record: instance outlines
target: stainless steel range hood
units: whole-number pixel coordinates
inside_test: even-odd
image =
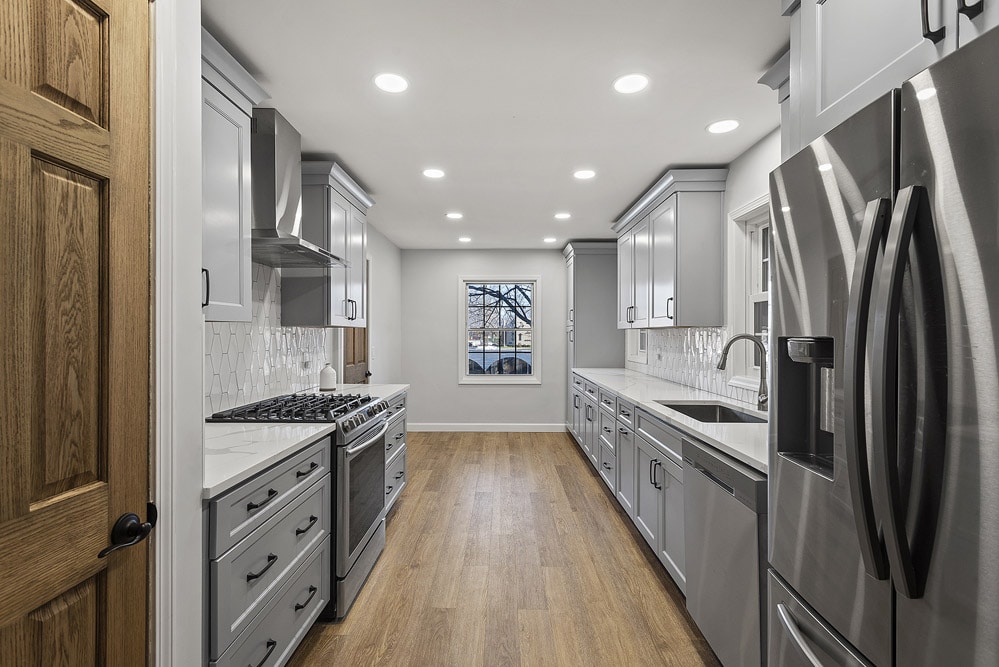
[[[252,257],[254,261],[276,267],[308,268],[342,266],[346,262],[325,249],[302,238],[302,197],[301,136],[295,128],[273,108],[258,108],[253,111],[251,139],[252,197]]]

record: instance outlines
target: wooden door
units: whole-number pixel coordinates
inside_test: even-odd
[[[366,326],[361,327],[351,327],[345,329],[344,359],[344,377],[343,382],[347,384],[365,384],[369,382],[370,373],[368,367],[368,334]],[[362,311],[357,314],[358,319],[362,318],[366,322],[367,312]],[[363,261],[365,282],[367,282],[367,260]],[[366,306],[366,301],[357,306]]]
[[[148,542],[98,558],[119,515],[134,511],[144,518],[149,485],[150,335],[149,0],[3,0],[0,4],[0,281],[0,599],[0,663],[14,665],[140,665],[148,662]]]

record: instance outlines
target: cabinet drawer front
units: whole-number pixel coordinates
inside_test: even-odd
[[[615,452],[604,445],[600,446],[600,454],[599,473],[601,478],[611,491],[613,495],[616,491],[617,471],[617,462]]]
[[[617,395],[602,388],[599,391],[599,404],[602,409],[608,411],[610,415],[615,416],[617,409]]]
[[[407,423],[405,413],[405,409],[401,413],[393,416],[385,436],[385,456],[386,464],[391,461],[396,454],[405,447],[406,441],[406,427]]]
[[[584,389],[584,380],[579,376],[573,373],[572,378],[572,386],[583,392]]]
[[[615,449],[617,424],[613,414],[603,411],[599,411],[599,437],[603,446],[608,448],[613,452]]]
[[[584,381],[583,389],[586,395],[592,399],[596,403],[599,393],[599,389],[596,385],[589,382]]]
[[[211,663],[211,667],[244,667],[248,665],[276,665],[285,663],[304,637],[330,599],[331,575],[331,542],[328,535],[319,547],[312,552],[302,565],[240,635],[220,659]]]
[[[406,400],[407,396],[404,392],[402,395],[398,396],[390,401],[390,406],[387,415],[390,420],[401,414],[405,414],[406,406]]]
[[[682,444],[681,435],[671,427],[640,409],[636,413],[636,431],[661,450],[678,466],[682,466]]]
[[[212,635],[212,657],[221,654],[236,636],[248,625],[286,579],[294,573],[309,552],[324,540],[330,533],[331,477],[327,474],[323,479],[286,505],[282,510],[245,540],[218,559],[211,562],[212,582],[211,588],[212,612],[214,631]]]
[[[404,444],[386,468],[385,480],[386,488],[386,512],[390,509],[406,484],[406,449]]]
[[[622,398],[618,397],[617,402],[617,419],[629,427],[633,426],[635,419],[635,405]]]
[[[271,517],[290,499],[312,485],[331,470],[331,455],[330,438],[326,437],[252,479],[210,501],[209,506],[210,514],[209,557],[217,558]]]

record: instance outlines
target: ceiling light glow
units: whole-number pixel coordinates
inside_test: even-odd
[[[404,91],[408,88],[408,84],[407,80],[398,74],[390,73],[380,73],[374,77],[374,82],[377,87],[383,91],[391,93],[400,93]]]
[[[737,120],[728,119],[726,120],[720,120],[712,123],[706,128],[709,133],[716,134],[722,134],[731,132],[738,128],[740,124]]]
[[[425,177],[434,179],[438,179],[444,177],[445,173],[444,171],[438,168],[427,168],[422,172]]]
[[[469,237],[459,237],[458,240],[461,243],[467,243],[471,242],[471,238]]]
[[[559,212],[554,215],[554,219],[561,220],[567,220],[571,218],[571,214],[567,212]]]
[[[620,77],[615,80],[613,84],[615,91],[622,94],[633,94],[643,90],[649,85],[649,80],[646,75],[638,73],[632,73]]]
[[[459,212],[449,212],[445,214],[447,218],[453,220],[459,220],[463,218],[463,214]]]
[[[590,169],[582,169],[574,172],[573,176],[577,179],[582,180],[588,180],[594,178],[596,174],[594,170]]]

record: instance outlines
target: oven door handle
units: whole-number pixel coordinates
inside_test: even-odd
[[[347,461],[363,451],[377,443],[386,433],[388,431],[389,425],[388,421],[386,420],[378,431],[373,437],[361,444],[346,448],[345,453]]]

